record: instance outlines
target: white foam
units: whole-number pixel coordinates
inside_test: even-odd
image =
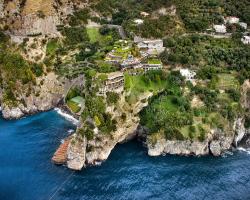
[[[70,135],[71,134],[75,131],[72,129],[71,129],[67,131]]]
[[[242,147],[238,147],[237,150],[245,152],[250,155],[250,149],[246,149]]]
[[[64,117],[66,120],[70,121],[74,124],[77,125],[79,122],[80,121],[74,118],[74,117],[70,115],[65,112],[64,112],[59,108],[55,108],[54,110],[60,115]]]
[[[227,158],[228,156],[232,156],[233,154],[233,152],[231,151],[225,151],[222,155],[223,158]]]

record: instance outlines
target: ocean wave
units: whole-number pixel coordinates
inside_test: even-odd
[[[238,147],[237,150],[245,152],[250,155],[250,149],[246,149],[242,147]]]
[[[70,121],[74,124],[77,125],[79,122],[80,121],[74,118],[74,117],[70,115],[65,112],[64,112],[59,108],[55,108],[54,110],[60,115],[66,119],[66,120]]]
[[[229,156],[233,156],[234,155],[232,151],[225,151],[222,155],[223,158],[227,158]]]
[[[67,131],[70,135],[71,134],[76,130],[71,129]]]

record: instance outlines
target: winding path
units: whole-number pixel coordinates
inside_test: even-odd
[[[68,93],[72,87],[81,86],[83,86],[85,81],[85,79],[84,75],[81,75],[76,78],[72,80],[66,80],[69,81],[65,83],[63,98],[64,103],[66,102],[65,99]]]
[[[122,39],[126,39],[127,37],[123,27],[119,25],[107,24],[105,25],[109,28],[116,28],[117,29],[119,34]]]

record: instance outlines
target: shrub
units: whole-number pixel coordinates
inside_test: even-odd
[[[116,104],[117,103],[119,99],[119,95],[117,93],[113,92],[108,92],[106,93],[107,97],[107,103],[110,104]]]
[[[206,136],[205,133],[205,129],[201,126],[197,127],[199,128],[200,134],[198,137],[198,140],[201,142],[205,141]]]
[[[229,95],[229,96],[233,101],[238,102],[239,102],[241,96],[240,91],[239,91],[235,89],[230,89],[226,91]]]
[[[67,27],[62,30],[62,33],[65,37],[65,43],[68,45],[75,45],[81,43],[90,41],[89,40],[88,35],[86,29],[87,28],[79,27]]]
[[[244,128],[248,128],[246,129],[250,128],[250,116],[247,116],[245,120],[244,126],[246,127]]]

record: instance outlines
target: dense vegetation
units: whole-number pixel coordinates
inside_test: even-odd
[[[29,62],[27,61],[21,56],[19,51],[9,42],[9,38],[4,34],[0,31],[0,49],[1,47],[0,56],[0,87],[5,89],[3,95],[3,99],[7,104],[11,105],[15,105],[16,103],[16,96],[15,92],[18,88],[19,83],[23,84],[24,85],[31,82],[34,84],[36,83],[36,77],[38,77],[42,75],[44,71],[43,66],[42,64],[38,64]]]
[[[221,23],[223,20],[222,16],[239,16],[243,22],[250,24],[250,5],[249,1],[245,0],[239,2],[232,0],[187,0],[184,2],[181,0],[168,0],[170,1],[158,0],[157,2],[148,0],[127,0],[123,1],[113,0],[101,0],[96,3],[94,3],[92,7],[103,15],[101,22],[104,23],[111,23],[125,26],[128,33],[132,32],[147,37],[157,37],[165,35],[180,33],[185,30],[195,32],[204,31],[209,28],[213,24]],[[177,11],[176,16],[162,16],[156,12],[159,9],[164,8],[168,8],[172,5],[176,5]],[[132,25],[135,18],[142,18],[145,20],[144,24],[137,26]],[[149,17],[144,18],[140,15],[142,11],[150,14]],[[111,21],[107,21],[106,17],[111,15],[112,17]]]
[[[186,139],[203,141],[206,137],[206,134],[213,128],[218,128],[226,131],[234,121],[243,111],[240,105],[240,94],[236,88],[237,84],[230,85],[225,83],[218,83],[216,88],[211,88],[209,85],[210,79],[208,82],[208,86],[204,86],[204,83],[199,83],[195,86],[192,86],[189,82],[185,82],[182,76],[177,72],[171,72],[167,77],[167,84],[165,90],[151,99],[148,107],[143,110],[140,115],[141,117],[141,123],[148,128],[150,134],[161,133],[165,135],[166,139],[173,139],[182,140]],[[199,98],[201,103],[191,104],[192,98]],[[219,90],[222,85],[225,90],[225,92],[220,93]],[[227,74],[227,78],[232,75]],[[220,77],[218,82],[222,82]]]
[[[189,36],[183,37],[171,37],[165,40],[165,46],[170,49],[170,52],[166,51],[161,56],[162,62],[166,64],[176,65],[180,64],[188,67],[191,66],[194,68],[201,68],[207,71],[209,67],[217,71],[230,70],[234,70],[239,71],[238,77],[241,82],[250,76],[250,47],[247,45],[243,45],[236,40],[228,39],[217,39],[207,36],[201,36],[194,34]]]

